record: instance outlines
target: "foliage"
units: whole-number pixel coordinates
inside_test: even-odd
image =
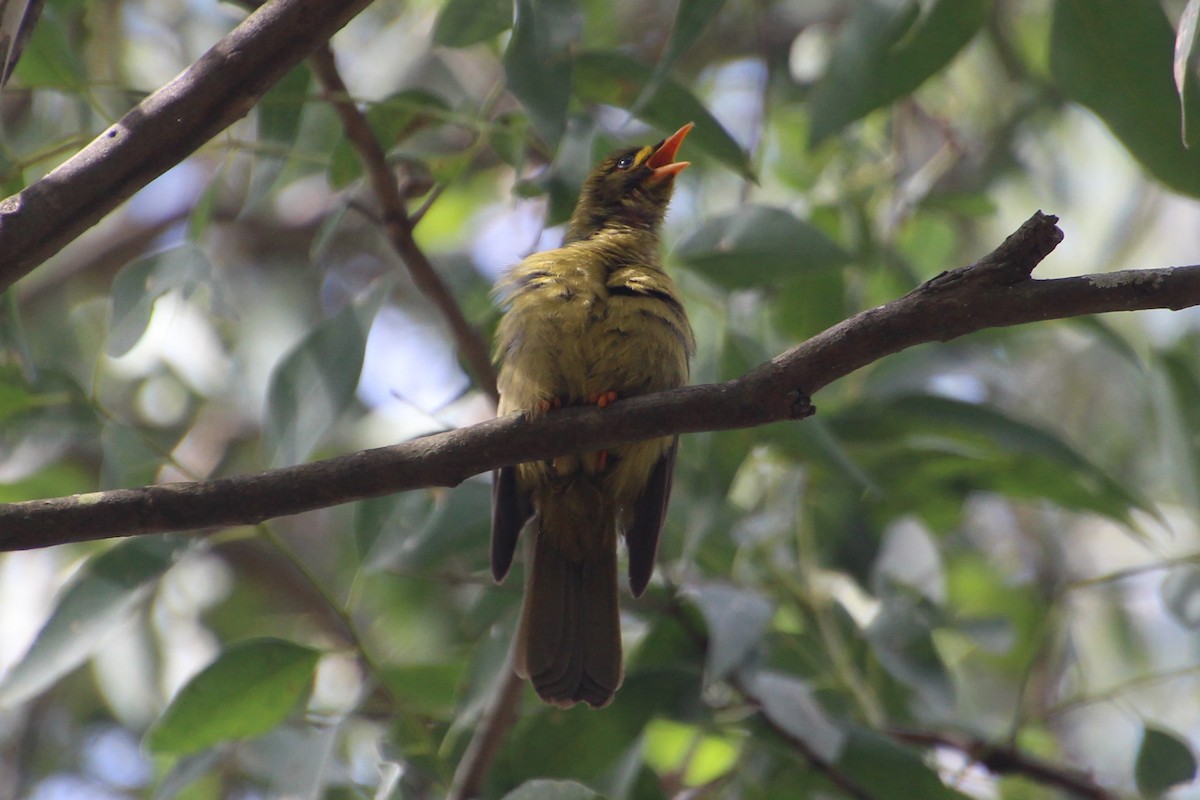
[[[1184,312],[1128,315],[994,331],[896,354],[819,393],[811,421],[684,438],[657,577],[642,600],[623,599],[628,676],[613,705],[600,711],[545,708],[526,690],[482,788],[492,798],[822,797],[1054,797],[1031,762],[1123,793],[1196,798],[1198,569],[1200,558],[1200,327]],[[489,332],[499,315],[487,292],[498,271],[554,237],[591,162],[620,142],[648,143],[694,119],[685,172],[668,221],[668,255],[699,337],[694,382],[732,378],[810,335],[981,255],[1039,206],[1062,216],[1068,242],[1042,269],[1062,275],[1195,261],[1200,245],[1194,28],[1200,0],[907,0],[603,2],[594,0],[376,2],[332,42],[341,69],[419,221],[414,234],[472,323]],[[488,576],[489,484],[484,476],[454,489],[414,492],[243,528],[3,555],[0,570],[0,794],[147,797],[443,797],[500,681],[520,602],[521,574],[496,587]],[[389,443],[490,416],[490,404],[459,365],[443,322],[389,247],[363,166],[312,72],[296,69],[250,115],[20,283],[0,302],[0,498],[7,502],[189,478],[219,478]],[[51,0],[3,98],[0,173],[9,191],[38,179],[240,21],[232,6],[133,0],[118,5]],[[963,741],[1010,746],[1021,758],[989,761]]]

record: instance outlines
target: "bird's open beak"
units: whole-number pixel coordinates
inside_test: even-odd
[[[652,171],[652,180],[660,180],[669,177],[673,177],[689,166],[690,162],[684,161],[678,162],[674,161],[677,152],[683,141],[694,126],[694,123],[689,122],[665,140],[645,163]]]

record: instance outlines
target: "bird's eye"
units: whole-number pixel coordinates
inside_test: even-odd
[[[635,158],[634,154],[630,154],[625,156],[624,156],[617,162],[616,167],[622,170],[626,170],[633,166]]]

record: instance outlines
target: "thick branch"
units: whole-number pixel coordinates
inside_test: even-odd
[[[137,105],[72,158],[35,183],[0,204],[0,291],[5,290],[152,180],[170,169],[236,120],[246,115],[261,96],[275,83],[369,4],[370,0],[271,0],[251,15],[176,78]]]
[[[0,550],[25,549],[118,536],[258,523],[265,519],[417,488],[456,485],[468,477],[505,465],[609,447],[659,435],[752,427],[808,414],[805,397],[865,365],[913,345],[955,338],[981,329],[1104,312],[1200,306],[1200,266],[1138,270],[1050,280],[1021,279],[1058,243],[1057,219],[1038,213],[1004,244],[975,265],[941,275],[899,299],[857,315],[734,380],[623,400],[606,409],[578,406],[529,420],[517,414],[391,446],[247,476],[170,484],[0,505]]]

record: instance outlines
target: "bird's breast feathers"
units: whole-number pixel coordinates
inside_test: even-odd
[[[533,409],[547,401],[582,402],[595,393],[613,391],[626,397],[680,386],[687,381],[687,361],[694,346],[691,330],[673,282],[659,267],[604,258],[605,253],[582,242],[532,256],[521,263],[503,281],[498,289],[511,305],[497,332],[497,358],[502,362],[500,381],[504,412]]]

